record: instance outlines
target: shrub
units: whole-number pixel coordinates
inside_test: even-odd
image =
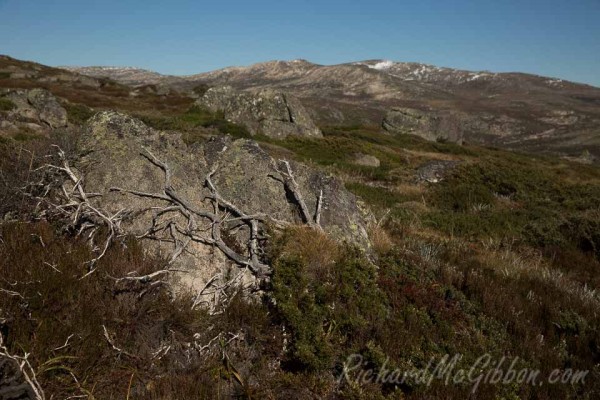
[[[201,97],[207,92],[210,87],[206,84],[199,84],[192,89],[193,93]]]
[[[67,112],[68,119],[72,124],[81,125],[94,115],[94,111],[93,109],[82,104],[66,103],[64,106]]]
[[[0,111],[8,111],[12,110],[17,107],[16,106],[10,99],[2,97],[0,97]]]
[[[390,208],[402,200],[399,195],[385,188],[372,186],[357,182],[345,183],[346,188],[361,198],[369,204],[376,207],[385,209]]]
[[[165,130],[175,130],[190,133],[196,128],[213,128],[224,134],[229,134],[235,137],[246,138],[251,136],[247,129],[240,125],[225,120],[223,113],[214,113],[204,108],[196,106],[191,106],[185,113],[172,116],[155,116],[139,115],[138,118],[148,125],[156,129]],[[192,134],[187,139],[192,142],[194,138]]]
[[[32,353],[29,359],[48,398],[62,398],[93,393],[94,398],[199,398],[223,398],[251,393],[258,378],[265,389],[272,384],[264,378],[270,362],[278,356],[281,348],[280,332],[271,325],[267,310],[261,303],[251,302],[234,293],[228,293],[233,299],[220,315],[210,316],[205,311],[191,309],[192,299],[183,292],[174,298],[166,285],[119,281],[115,279],[133,273],[143,275],[163,268],[165,260],[149,255],[134,238],[125,240],[124,245],[114,245],[99,262],[95,274],[82,279],[87,263],[94,255],[85,241],[63,236],[50,223],[11,223],[0,225],[0,270],[2,274],[0,297],[0,332],[12,354]],[[204,352],[196,352],[194,343],[202,346],[210,344]],[[237,332],[239,339],[226,343],[231,337],[228,332]],[[220,331],[224,334],[222,341],[211,341]],[[235,366],[244,366],[243,371]]]
[[[334,359],[341,357],[353,348],[352,342],[359,348],[365,346],[369,336],[367,332],[374,326],[373,322],[385,315],[383,298],[377,287],[375,267],[371,264],[354,248],[337,248],[331,243],[319,249],[316,255],[314,245],[319,239],[319,233],[298,229],[287,232],[276,246],[277,257],[273,260],[274,272],[272,286],[275,311],[285,327],[289,330],[291,338],[286,367],[292,370],[318,371],[332,368]],[[344,350],[335,351],[336,344],[344,343]]]

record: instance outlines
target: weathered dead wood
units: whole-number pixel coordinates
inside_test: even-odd
[[[173,173],[168,163],[158,157],[145,147],[140,154],[150,163],[161,170],[163,174],[162,190],[155,193],[140,191],[133,188],[111,187],[109,191],[157,201],[161,203],[133,213],[125,209],[119,210],[116,214],[111,214],[91,204],[90,199],[102,195],[97,193],[87,193],[84,188],[84,178],[79,176],[71,167],[63,150],[57,147],[60,165],[45,165],[46,168],[57,171],[65,175],[72,186],[68,188],[63,184],[60,188],[61,197],[66,201],[62,204],[49,204],[58,214],[69,218],[78,235],[86,234],[93,249],[97,252],[97,256],[88,262],[88,271],[84,276],[88,276],[94,272],[97,264],[105,255],[113,241],[125,235],[120,225],[125,218],[131,219],[148,212],[153,212],[151,224],[138,238],[170,243],[173,247],[165,267],[158,271],[142,276],[128,276],[115,279],[145,283],[151,282],[175,271],[171,267],[193,241],[217,248],[229,259],[238,265],[250,269],[255,276],[261,278],[270,275],[270,267],[261,261],[264,251],[260,242],[266,237],[267,225],[280,229],[289,225],[288,221],[281,221],[262,213],[247,213],[221,194],[212,180],[213,175],[220,169],[217,163],[205,176],[204,185],[208,191],[206,198],[212,202],[213,210],[207,211],[183,198],[173,184]],[[313,228],[321,229],[321,212],[323,205],[323,191],[318,194],[315,213],[311,213],[304,199],[289,162],[281,159],[281,165],[278,171],[285,188],[299,208],[302,221]],[[241,253],[230,247],[223,239],[224,229],[231,233],[232,229],[247,229],[248,235],[245,252]],[[96,239],[102,227],[108,228],[107,233],[101,244],[96,244]]]
[[[111,338],[105,325],[102,325],[104,337],[105,339],[108,343],[119,355],[122,354],[127,356],[131,358],[138,358],[138,357],[120,348],[115,345],[115,341]]]
[[[22,377],[37,400],[45,400],[45,394],[43,389],[39,382],[38,382],[35,370],[29,361],[30,353],[25,352],[23,356],[18,356],[10,353],[5,345],[3,336],[0,333],[0,360],[4,358],[15,364]]]
[[[309,210],[303,197],[298,184],[296,181],[291,167],[289,161],[285,160],[280,160],[281,164],[286,168],[284,169],[279,168],[278,171],[282,177],[286,189],[292,196],[299,207],[302,221],[310,227],[321,230],[322,229],[320,223],[321,211],[323,196],[322,189],[317,200],[317,209],[314,216]]]

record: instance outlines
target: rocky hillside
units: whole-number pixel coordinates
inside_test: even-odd
[[[147,82],[160,83],[179,90],[190,91],[199,85],[230,85],[239,89],[258,90],[268,88],[288,91],[299,97],[312,110],[314,118],[323,125],[357,124],[380,125],[389,112],[397,108],[409,109],[436,119],[442,113],[450,125],[465,124],[459,135],[461,140],[518,150],[578,157],[586,150],[596,157],[600,157],[600,89],[563,80],[519,73],[470,72],[421,64],[374,60],[329,66],[319,65],[302,60],[274,61],[243,67],[231,67],[211,72],[176,78],[151,74]],[[119,80],[128,70],[93,70],[93,76],[106,76]],[[133,80],[141,84],[148,72],[135,70]],[[428,131],[424,136],[446,138],[457,136]],[[86,73],[86,68],[74,70]],[[129,77],[122,82],[133,82]]]
[[[140,85],[155,84],[169,81],[170,79],[177,80],[179,79],[176,77],[168,76],[144,69],[133,67],[104,67],[102,66],[76,67],[63,66],[59,68],[87,76],[99,78],[108,78],[126,85],[136,86]]]
[[[477,128],[501,137],[503,125],[521,127],[502,112],[479,119],[473,110],[444,108],[458,97],[449,89],[386,73],[395,66],[381,61],[322,68],[302,61],[258,65],[245,81],[245,69],[215,72],[211,79],[179,81],[179,89],[156,85],[128,86],[105,77],[97,78],[4,57],[0,58],[0,399],[229,399],[233,398],[346,399],[597,399],[600,393],[600,168],[565,159],[514,152],[472,144]],[[298,93],[329,93],[345,119],[350,105],[360,111],[358,98],[375,102],[360,116],[380,112],[386,126],[320,126],[316,132],[306,109],[320,110],[307,96],[298,101],[277,89],[276,76],[286,76],[286,89],[298,88]],[[438,95],[428,108],[386,102],[388,86],[403,82],[396,96]],[[485,380],[497,371],[497,362],[512,370],[535,372],[534,382]],[[445,78],[452,89],[480,80],[461,74]],[[352,87],[350,75],[357,89],[377,82],[366,95],[335,97]],[[577,115],[558,113],[548,123],[579,124]],[[454,361],[456,374],[439,376],[433,368]],[[234,87],[215,86],[225,75]],[[539,81],[532,78],[532,92],[542,91]],[[262,74],[262,83],[251,84],[254,75]],[[478,373],[466,380],[460,371]],[[321,86],[302,87],[320,79]]]

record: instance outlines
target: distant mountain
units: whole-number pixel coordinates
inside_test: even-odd
[[[134,86],[152,84],[159,84],[173,80],[177,80],[178,78],[139,68],[133,67],[92,66],[86,67],[74,67],[64,66],[59,68],[85,75],[97,78],[109,78],[123,84]]]
[[[487,71],[467,71],[415,63],[397,62],[385,60],[370,60],[334,65],[320,65],[303,60],[263,62],[244,67],[231,67],[209,72],[186,76],[168,76],[137,68],[99,67],[68,67],[70,71],[97,77],[106,77],[128,85],[144,85],[151,84],[190,93],[198,85],[218,86],[229,85],[242,90],[258,90],[270,88],[291,92],[302,100],[320,124],[362,124],[379,125],[392,110],[416,109],[417,115],[425,115],[438,125],[439,119],[453,121],[463,140],[519,150],[575,156],[587,150],[600,159],[600,88],[547,77],[521,73],[495,73]]]

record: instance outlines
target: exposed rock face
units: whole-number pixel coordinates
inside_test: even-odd
[[[458,161],[438,160],[434,160],[425,163],[418,168],[417,173],[417,180],[432,183],[437,183],[443,180],[459,163]]]
[[[289,223],[302,222],[297,206],[289,197],[281,175],[282,166],[251,140],[233,140],[228,137],[215,137],[203,144],[186,145],[177,133],[165,133],[148,127],[138,120],[117,112],[100,112],[89,120],[78,146],[79,157],[75,165],[77,172],[84,176],[85,191],[102,194],[90,200],[109,216],[121,211],[126,216],[121,223],[121,230],[139,237],[145,237],[148,248],[169,255],[178,244],[186,243],[186,249],[176,258],[177,268],[187,271],[178,275],[178,281],[186,287],[201,288],[213,277],[220,274],[223,278],[242,273],[240,281],[250,284],[254,278],[246,268],[240,268],[215,246],[197,241],[188,241],[182,232],[192,229],[195,235],[210,238],[210,222],[197,216],[195,228],[176,210],[161,215],[160,211],[169,205],[168,201],[132,194],[126,190],[166,195],[164,173],[143,154],[151,154],[169,166],[171,173],[171,187],[180,200],[199,212],[216,212],[206,180],[208,175],[220,196],[248,215],[263,214],[272,219]],[[296,162],[289,162],[295,178],[309,211],[316,212],[319,193],[323,194],[321,225],[324,231],[339,239],[348,241],[366,249],[369,245],[366,229],[367,214],[359,205],[355,197],[345,189],[340,181]],[[221,224],[222,234],[229,246],[244,257],[250,257],[248,245],[249,227],[232,216]],[[170,226],[175,228],[149,232],[154,220],[155,226]],[[218,214],[226,215],[225,210],[219,210]]]
[[[5,114],[0,113],[1,126],[6,130],[17,130],[20,128],[27,128],[32,130],[41,131],[63,127],[67,126],[67,112],[60,104],[56,98],[49,91],[42,89],[32,89],[30,90],[8,90],[0,91],[0,97],[12,104],[12,109],[5,111]]]
[[[374,156],[361,153],[358,153],[354,155],[354,163],[357,165],[371,167],[379,167],[380,165],[380,160],[376,157]]]
[[[520,138],[516,141],[522,141],[525,130],[524,125],[517,120],[506,115],[493,115],[486,113],[465,113],[448,110],[443,110],[404,108],[394,108],[387,113],[382,123],[383,128],[392,133],[407,134],[413,134],[430,141],[441,141],[462,144],[466,142],[475,143],[484,141],[490,144],[508,146],[515,136]]]
[[[228,86],[209,89],[196,103],[213,111],[222,111],[228,120],[244,125],[252,134],[262,134],[276,138],[282,138],[291,135],[314,137],[321,137],[322,133],[314,123],[306,110],[296,98],[282,92],[270,90],[263,90],[255,94],[237,91]]]
[[[258,146],[256,142],[249,140],[232,140],[228,137],[215,137],[204,146],[205,159],[212,169],[216,164],[223,168],[218,169],[213,181],[222,193],[223,197],[234,199],[244,209],[249,213],[266,213],[279,220],[301,223],[296,205],[289,202],[286,198],[287,194],[279,179],[277,171],[281,166]],[[302,164],[290,161],[294,175],[310,211],[316,210],[318,194],[322,191],[324,201],[321,218],[321,224],[326,232],[341,240],[356,244],[364,249],[369,245],[365,225],[364,212],[357,203],[356,197],[346,190],[342,182],[335,177],[321,173]]]
[[[463,133],[461,130],[459,119],[453,115],[408,108],[395,108],[388,112],[381,125],[387,130],[396,133],[408,133],[417,135],[431,141],[441,140],[459,143],[463,142]]]

